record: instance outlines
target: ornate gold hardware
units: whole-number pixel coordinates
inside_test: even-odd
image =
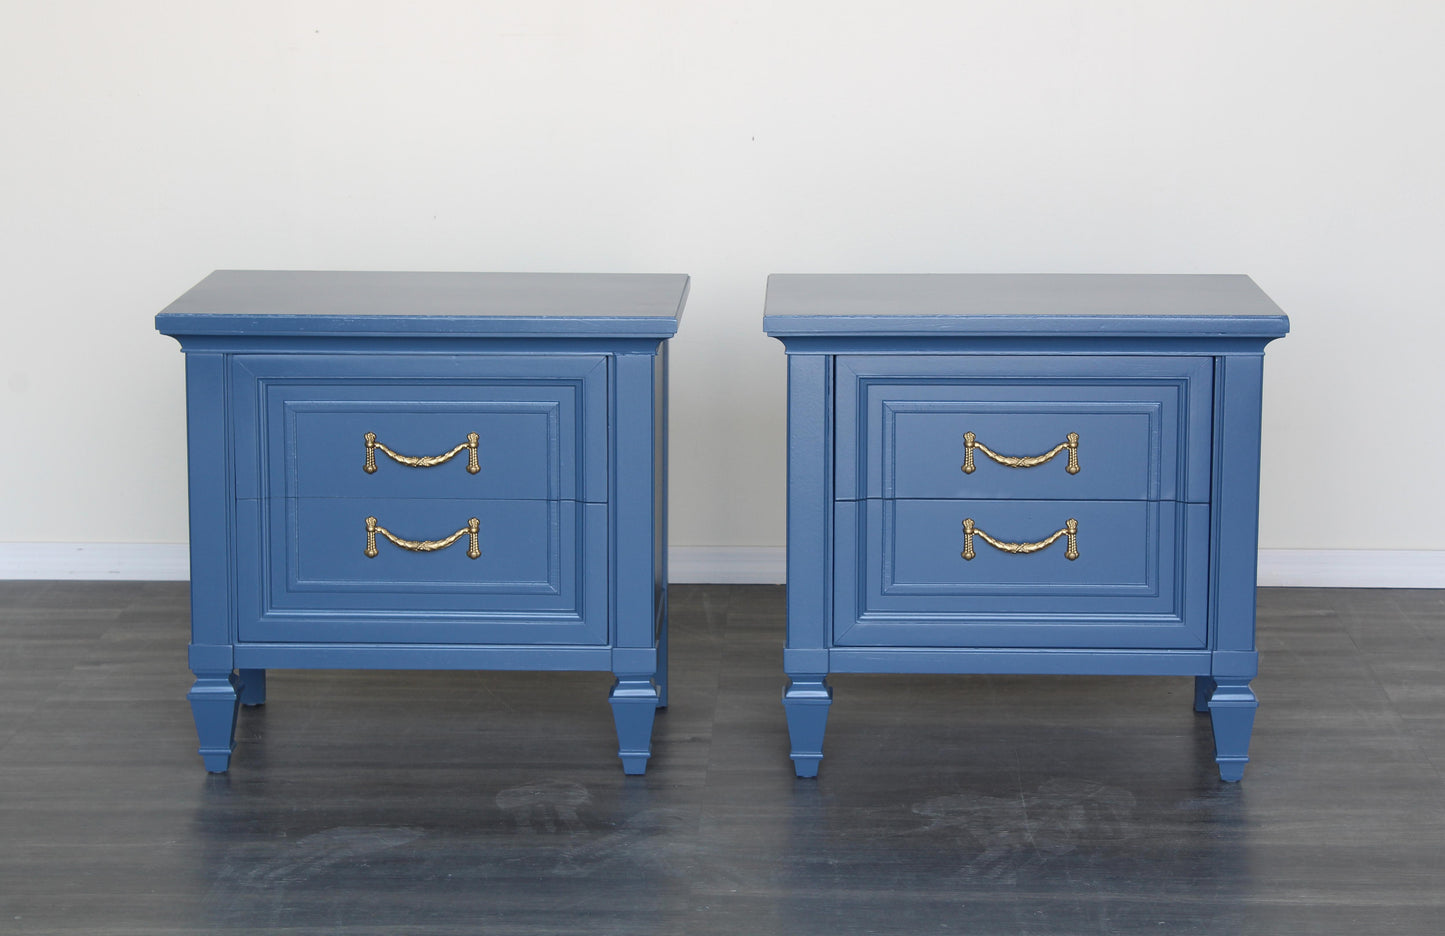
[[[366,524],[367,540],[365,555],[369,558],[375,558],[378,554],[375,535],[380,534],[397,546],[410,551],[429,552],[446,548],[466,534],[470,539],[467,555],[470,559],[480,558],[479,539],[479,518],[468,519],[467,526],[440,540],[430,541],[416,541],[399,538],[385,528],[380,526],[375,517],[368,517],[364,520]]]
[[[1004,552],[1014,554],[1026,554],[1039,551],[1047,547],[1062,537],[1067,537],[1066,559],[1072,561],[1079,557],[1076,541],[1078,524],[1075,518],[1068,519],[1064,528],[1054,533],[1045,539],[1034,543],[1013,543],[1000,541],[975,526],[975,522],[971,517],[962,521],[964,540],[963,559],[972,560],[976,555],[973,544],[975,534],[990,545]]]
[[[996,453],[980,442],[976,441],[976,434],[970,431],[964,433],[965,455],[962,471],[967,474],[975,472],[974,451],[975,447],[997,463],[1014,468],[1030,468],[1047,462],[1066,449],[1068,453],[1067,474],[1077,474],[1080,470],[1077,454],[1079,439],[1078,433],[1072,432],[1068,433],[1065,441],[1044,454],[1035,456],[1006,456]]]
[[[442,464],[450,460],[464,450],[468,450],[468,460],[467,471],[472,474],[477,474],[480,470],[478,459],[478,449],[479,435],[475,432],[468,433],[467,440],[444,454],[433,456],[405,456],[397,453],[378,441],[375,432],[366,432],[364,436],[365,448],[365,459],[363,470],[368,474],[376,472],[375,450],[379,450],[398,463],[412,467],[426,468]]]

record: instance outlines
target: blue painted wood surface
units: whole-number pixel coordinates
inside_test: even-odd
[[[265,702],[267,668],[459,668],[612,670],[618,679],[611,695],[624,771],[641,774],[650,755],[653,714],[666,701],[665,340],[675,332],[688,289],[686,276],[221,271],[210,276],[156,317],[158,329],[179,339],[187,356],[192,575],[191,701],[206,769],[229,769],[239,706]],[[433,456],[464,446],[450,461],[429,466],[406,466],[373,447],[374,464],[366,464],[367,433],[402,457]],[[368,517],[403,541],[438,541],[462,531],[446,548],[415,552],[375,532],[374,555],[368,549]],[[469,432],[477,434],[475,473],[467,446]],[[471,519],[477,519],[476,554],[469,554]]]
[[[788,634],[783,666],[791,681],[784,697],[798,776],[816,776],[831,695],[829,672],[1158,674],[1196,677],[1195,708],[1211,712],[1222,779],[1241,777],[1257,702],[1248,686],[1259,661],[1253,642],[1262,350],[1288,331],[1288,320],[1252,281],[1243,276],[779,275],[770,278],[764,329],[784,342],[789,358]],[[973,472],[963,472],[964,431],[1005,457],[1044,454],[1077,431],[1079,472],[1066,472],[1066,453],[1034,467],[1006,467],[975,451]],[[1004,553],[975,537],[975,557],[962,558],[964,517],[1004,543],[1035,543],[1076,520],[1078,558],[1064,556],[1065,539],[1032,553]]]
[[[236,638],[242,641],[313,641],[381,643],[534,644],[606,645],[609,641],[606,506],[563,501],[483,501],[318,499],[302,500],[238,501]],[[437,538],[479,518],[480,558],[468,557],[465,540],[433,553],[408,552],[378,537],[376,558],[365,556],[365,518],[372,511],[394,532],[409,539]]]
[[[666,585],[662,557],[665,553],[662,498],[665,493],[658,475],[662,462],[660,450],[665,440],[657,417],[666,364],[658,354],[619,354],[613,357],[614,466],[610,516],[613,532],[613,671],[618,677],[610,696],[625,773],[642,774],[651,755],[651,728],[656,710],[666,702],[665,667],[658,662],[659,634],[660,611],[666,607]],[[631,414],[620,409],[630,401]]]
[[[835,647],[825,653],[831,672],[864,673],[1067,675],[1155,675],[1197,676],[1211,671],[1213,657],[1209,650],[1088,649],[1053,647],[1044,650],[1034,647],[993,648]]]
[[[305,669],[347,669],[605,671],[613,667],[613,649],[607,646],[548,645],[544,644],[510,645],[410,643],[374,644],[245,641],[237,644],[233,652],[237,667]]]
[[[788,358],[787,554],[787,635],[783,661],[790,681],[782,696],[790,731],[791,755],[798,777],[816,777],[822,754],[822,742],[833,691],[826,682],[832,625],[832,593],[833,449],[834,439],[832,358],[823,355],[790,354]]]
[[[1207,641],[1208,506],[1146,501],[908,500],[837,501],[835,520],[835,584],[833,640],[835,646],[891,646],[1203,648]],[[964,516],[999,539],[1038,542],[1074,518],[1078,523],[1078,559],[1066,559],[1064,538],[1034,555],[1007,555],[975,538],[975,559],[962,560]]]
[[[1226,337],[1270,340],[1288,332],[1288,318],[1248,276],[1233,274],[1173,275],[1101,274],[773,274],[768,281],[765,328],[774,337],[861,336],[876,338],[974,336],[1013,336],[1032,342],[1052,337],[1103,339],[1180,337],[1192,340]]]
[[[906,355],[839,355],[837,488],[839,497],[989,497],[1187,500],[1203,503],[1209,498],[1212,357]],[[976,451],[973,472],[963,472],[966,431],[1001,455],[1030,456],[1046,452],[1078,433],[1077,473],[1068,474],[1066,453],[1035,469],[1008,468]]]
[[[675,334],[689,287],[688,276],[677,274],[622,274],[361,272],[220,270],[212,273],[156,316],[161,333],[177,336],[277,337],[319,335],[375,338],[440,336],[446,339],[532,337],[667,338]]]
[[[239,686],[239,700],[242,706],[252,707],[264,705],[266,696],[266,669],[239,668],[237,672],[237,682]]]
[[[371,496],[506,499],[572,499],[607,502],[607,356],[598,354],[336,354],[330,356],[310,354],[244,354],[230,358],[236,423],[263,427],[258,433],[237,433],[235,467],[237,497]],[[469,472],[466,452],[432,468],[406,467],[376,450],[374,472],[364,471],[367,432],[402,455],[440,455],[467,441],[468,433],[477,432],[477,473]],[[285,458],[267,458],[267,452],[285,452]]]

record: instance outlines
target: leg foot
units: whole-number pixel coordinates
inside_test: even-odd
[[[235,725],[240,703],[235,677],[229,672],[219,673],[196,673],[197,679],[187,697],[191,705],[200,745],[199,751],[208,772],[218,773],[227,771],[234,746]]]
[[[659,694],[650,677],[619,676],[609,696],[619,743],[619,756],[622,760],[625,774],[640,775],[644,773],[651,753],[651,733],[659,701]]]
[[[1258,700],[1250,688],[1248,679],[1220,677],[1215,680],[1216,686],[1208,702],[1216,748],[1216,759],[1223,780],[1233,782],[1241,779],[1248,759],[1248,749]]]
[[[259,706],[265,704],[266,688],[266,669],[239,669],[238,678],[241,704],[248,707]]]
[[[790,756],[794,762],[796,777],[816,777],[822,757],[822,746],[828,711],[832,698],[832,690],[825,682],[826,674],[801,674],[791,676],[790,685],[784,690],[783,699],[788,724],[791,746]]]
[[[1194,711],[1201,713],[1209,712],[1209,700],[1216,687],[1214,680],[1211,676],[1197,676],[1195,680]]]

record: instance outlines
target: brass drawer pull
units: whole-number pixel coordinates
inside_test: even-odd
[[[442,464],[450,460],[464,450],[468,450],[468,460],[467,471],[472,474],[477,474],[480,470],[478,459],[478,447],[479,435],[475,432],[468,433],[467,440],[444,454],[433,456],[405,456],[397,453],[378,441],[375,432],[366,432],[364,436],[365,450],[365,459],[363,470],[368,474],[376,472],[375,450],[378,450],[398,463],[412,467],[426,468]]]
[[[1035,456],[1007,456],[996,453],[980,442],[976,441],[976,434],[970,431],[964,433],[965,455],[962,471],[967,474],[975,472],[974,453],[975,448],[999,464],[1015,468],[1030,468],[1047,462],[1066,449],[1068,454],[1067,474],[1077,474],[1080,470],[1077,454],[1079,439],[1078,433],[1072,432],[1068,433],[1065,441],[1044,454]]]
[[[1071,561],[1077,559],[1079,555],[1076,542],[1078,525],[1076,519],[1071,518],[1066,521],[1065,527],[1043,540],[1032,543],[1013,543],[1000,541],[975,526],[975,522],[971,517],[962,521],[964,537],[964,548],[961,554],[964,560],[972,560],[976,555],[973,544],[975,534],[990,545],[1004,552],[1014,554],[1026,554],[1039,551],[1047,547],[1062,537],[1067,536],[1066,558]]]
[[[466,534],[470,539],[467,555],[470,559],[480,558],[479,539],[479,519],[474,517],[467,520],[467,526],[440,540],[430,541],[416,541],[399,538],[383,527],[379,525],[375,517],[367,517],[365,521],[366,525],[367,539],[365,554],[368,558],[375,558],[378,554],[375,537],[378,533],[396,545],[406,550],[418,552],[432,552],[448,547]]]

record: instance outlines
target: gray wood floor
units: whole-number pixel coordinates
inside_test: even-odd
[[[1261,590],[1261,708],[1244,783],[1218,782],[1206,717],[1192,712],[1192,681],[1179,678],[838,676],[821,778],[793,779],[779,694],[784,605],[781,587],[693,586],[673,589],[673,705],[659,717],[648,776],[624,778],[616,757],[604,674],[273,672],[266,707],[244,711],[230,774],[203,774],[187,705],[185,584],[0,582],[0,933],[117,934],[236,932],[419,934],[1119,933],[1438,934],[1445,908],[1445,591]]]

